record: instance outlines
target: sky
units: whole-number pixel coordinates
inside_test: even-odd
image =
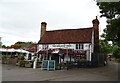
[[[103,32],[103,30],[106,26],[106,18],[100,18],[99,8],[96,4],[95,0],[0,0],[0,37],[2,37],[2,39],[1,40],[3,45],[9,46],[13,44],[18,41],[22,41],[26,42],[28,41],[32,41],[37,43],[40,39],[40,32],[41,22],[47,22],[47,30],[51,30],[68,29],[72,29],[83,28],[92,27],[92,21],[97,15],[100,22],[99,28],[100,36]]]

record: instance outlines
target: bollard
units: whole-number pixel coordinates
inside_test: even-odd
[[[37,61],[37,57],[36,57],[33,64],[33,69],[36,69]]]

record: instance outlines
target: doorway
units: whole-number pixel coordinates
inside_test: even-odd
[[[59,62],[59,55],[57,54],[52,54],[51,60],[55,60],[56,64],[60,63]]]

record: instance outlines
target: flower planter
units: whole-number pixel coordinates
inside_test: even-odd
[[[25,63],[22,59],[22,61],[19,61],[18,63],[20,67],[25,67]]]
[[[23,64],[18,65],[21,67],[25,67],[25,65]]]
[[[16,62],[16,66],[19,66],[21,64],[17,63]]]
[[[26,69],[27,68],[31,68],[32,66],[32,64],[25,64]]]

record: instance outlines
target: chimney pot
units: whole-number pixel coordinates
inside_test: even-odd
[[[94,18],[92,22],[94,26],[94,24],[100,25],[99,24],[99,20],[97,19],[97,15],[95,20]]]
[[[97,15],[96,18],[97,20]]]
[[[46,29],[47,23],[45,22],[41,22],[41,29],[40,40],[42,38],[46,31]]]
[[[43,24],[47,25],[47,23],[45,22],[41,22],[41,24]]]

